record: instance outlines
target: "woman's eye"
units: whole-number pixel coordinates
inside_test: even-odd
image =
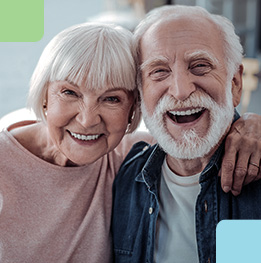
[[[116,103],[120,102],[119,98],[118,97],[110,96],[111,97],[106,97],[105,100],[107,102]]]
[[[77,96],[77,93],[71,90],[67,90],[69,89],[62,91],[63,94],[71,96]]]

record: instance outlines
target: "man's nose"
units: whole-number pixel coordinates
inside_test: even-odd
[[[101,116],[99,111],[99,107],[97,105],[89,104],[84,104],[79,107],[78,115],[77,113],[76,120],[84,127],[91,127],[97,125],[101,122]]]
[[[169,86],[168,93],[174,97],[176,99],[182,101],[186,100],[196,89],[196,87],[189,75],[190,73],[183,69],[178,69],[174,71],[172,77],[171,77]]]

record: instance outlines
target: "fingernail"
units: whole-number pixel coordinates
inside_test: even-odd
[[[224,192],[227,193],[230,191],[230,187],[228,186],[224,186],[223,189]]]
[[[235,191],[233,190],[231,191],[234,196],[237,196],[241,193],[239,191]]]

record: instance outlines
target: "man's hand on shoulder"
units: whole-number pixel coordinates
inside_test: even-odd
[[[228,135],[226,139],[225,146],[225,151],[222,164],[220,176],[221,176],[221,181],[222,189],[226,192],[231,191],[235,196],[240,194],[243,185],[249,184],[250,182],[261,179],[260,163],[261,155],[261,116],[253,113],[245,113],[242,117],[237,120],[232,126]]]

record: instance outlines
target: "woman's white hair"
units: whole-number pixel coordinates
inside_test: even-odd
[[[227,65],[227,70],[230,78],[234,75],[242,62],[243,54],[243,49],[238,36],[236,35],[234,27],[230,20],[222,16],[209,13],[206,9],[198,6],[191,6],[175,5],[171,6],[167,5],[169,6],[164,6],[151,10],[135,29],[134,33],[134,37],[135,47],[139,58],[141,54],[140,47],[140,42],[142,37],[145,33],[152,25],[161,21],[162,20],[170,19],[183,16],[192,17],[196,15],[208,18],[215,23],[218,28],[223,36],[224,44],[224,49]],[[141,86],[141,76],[139,71],[138,74],[138,85]]]
[[[63,80],[84,86],[89,89],[97,90],[108,86],[117,87],[123,87],[134,94],[134,104],[132,108],[133,116],[130,124],[128,128],[128,132],[134,131],[138,126],[141,117],[138,92],[136,84],[136,52],[133,43],[133,34],[128,30],[118,26],[89,22],[70,27],[61,32],[53,38],[45,48],[38,62],[31,79],[28,100],[28,106],[32,109],[39,120],[45,121],[44,105],[47,97],[47,89],[50,82]]]

